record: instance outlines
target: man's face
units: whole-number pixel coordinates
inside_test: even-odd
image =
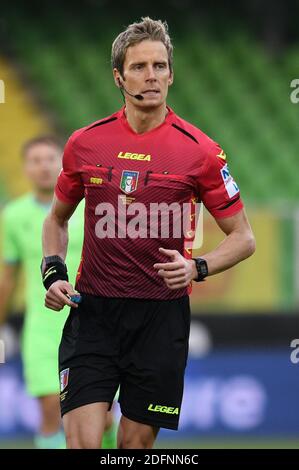
[[[173,76],[170,72],[168,61],[168,56],[167,49],[161,41],[145,40],[137,44],[129,47],[126,52],[123,70],[123,75],[125,79],[123,83],[124,87],[132,94],[141,94],[144,99],[138,100],[126,94],[126,99],[136,106],[142,108],[150,108],[160,106],[166,99],[168,91],[168,87],[173,83]],[[120,75],[115,69],[114,74],[117,79]]]
[[[53,144],[39,143],[40,144],[35,144],[27,150],[24,159],[25,173],[35,189],[43,191],[53,191],[55,186],[57,177],[61,169],[62,163],[62,150]]]

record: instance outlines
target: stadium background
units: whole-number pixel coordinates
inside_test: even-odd
[[[202,285],[194,287],[192,298],[193,316],[183,413],[179,433],[162,431],[156,447],[298,447],[299,427],[299,365],[291,361],[291,340],[298,338],[299,272],[299,187],[298,180],[299,158],[299,105],[291,101],[291,81],[299,78],[299,35],[298,31],[299,3],[276,1],[203,2],[170,0],[145,6],[140,2],[115,2],[93,0],[65,2],[1,2],[0,25],[0,74],[2,99],[0,105],[0,206],[29,189],[22,173],[20,147],[25,140],[41,133],[55,132],[65,140],[73,130],[112,113],[123,104],[112,79],[110,61],[111,42],[124,26],[146,15],[167,20],[174,44],[175,83],[170,90],[168,102],[178,114],[196,125],[222,145],[228,156],[231,170],[241,189],[257,241],[257,251],[253,257],[230,271],[212,278]],[[24,282],[20,278],[20,286],[11,305],[9,323],[0,331],[6,347],[6,364],[0,364],[0,447],[31,446],[30,438],[38,420],[37,404],[26,396],[22,382],[18,343],[22,319]],[[212,249],[222,236],[212,218],[205,213],[204,243],[198,254]]]

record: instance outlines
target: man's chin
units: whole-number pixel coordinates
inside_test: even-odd
[[[162,106],[165,101],[163,100],[159,97],[160,98],[144,98],[143,100],[139,100],[137,104],[141,107],[148,108],[158,108]]]

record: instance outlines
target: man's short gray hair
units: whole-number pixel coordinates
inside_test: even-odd
[[[144,40],[160,41],[165,45],[168,55],[168,62],[170,71],[172,72],[173,66],[173,48],[170,37],[168,33],[168,27],[167,23],[160,20],[154,20],[149,17],[142,17],[139,23],[136,22],[129,25],[124,31],[120,33],[114,41],[112,47],[111,62],[113,68],[116,68],[123,76],[123,67],[125,59],[125,55],[128,48],[133,45],[139,43]]]

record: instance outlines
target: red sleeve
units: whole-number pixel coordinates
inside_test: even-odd
[[[224,152],[218,144],[212,141],[212,144],[207,149],[204,156],[204,160],[198,180],[200,197],[205,206],[214,218],[223,218],[232,216],[239,212],[243,207],[239,189],[231,174],[230,174],[226,159],[226,156]]]
[[[63,158],[63,167],[58,177],[55,189],[55,193],[58,199],[64,202],[71,204],[77,204],[84,196],[84,186],[81,177],[78,161],[73,148],[74,137],[75,137],[77,133],[74,133],[69,139],[64,149]]]

